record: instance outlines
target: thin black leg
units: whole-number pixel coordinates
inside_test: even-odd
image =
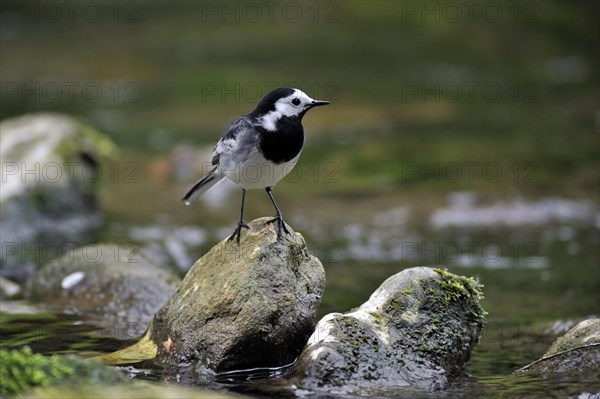
[[[269,224],[277,221],[277,228],[278,240],[282,238],[282,232],[285,232],[286,234],[290,234],[285,225],[282,214],[277,205],[272,194],[272,187],[266,187],[266,191],[272,203],[276,210],[276,216],[272,219],[267,222]]]
[[[230,241],[234,239],[235,236],[236,240],[238,246],[240,242],[240,238],[241,230],[244,228],[248,229],[250,227],[243,221],[244,205],[246,191],[245,189],[241,189],[243,190],[241,206],[240,214],[240,218],[238,222],[238,225],[234,232],[228,239],[228,241]]]

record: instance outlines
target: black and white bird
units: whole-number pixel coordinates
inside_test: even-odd
[[[272,195],[272,187],[292,170],[298,160],[304,144],[304,133],[301,121],[306,112],[316,106],[326,105],[330,102],[313,99],[299,89],[289,88],[278,88],[267,94],[252,112],[236,119],[229,127],[214,149],[212,155],[212,164],[214,168],[194,185],[182,199],[188,205],[226,177],[243,187],[240,215],[237,227],[229,239],[240,242],[241,229],[249,227],[243,220],[244,202],[246,190],[255,189],[265,189],[276,211],[276,216],[267,223],[277,223],[278,240],[282,238],[282,232],[289,234],[280,211]]]

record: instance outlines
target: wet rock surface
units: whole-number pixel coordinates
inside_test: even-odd
[[[462,374],[483,326],[485,313],[479,304],[481,296],[480,285],[472,279],[457,276],[441,270],[421,267],[405,270],[387,279],[361,307],[345,314],[335,313],[327,315],[321,319],[294,367],[290,380],[299,390],[322,391],[339,394],[373,394],[387,389],[432,390],[445,388],[454,378]]]
[[[596,381],[600,383],[598,372],[600,368],[600,319],[590,319],[581,322],[555,341],[546,353],[538,360],[516,371],[515,375],[526,375],[546,378],[559,376],[569,378],[573,378],[584,381]]]
[[[213,248],[193,265],[171,298],[152,320],[151,338],[159,349],[158,360],[169,364],[194,363],[199,367],[217,371],[267,366],[279,366],[291,363],[299,353],[313,329],[315,314],[323,292],[325,280],[324,270],[319,260],[309,254],[303,238],[288,227],[291,233],[278,242],[274,225],[266,225],[267,218],[261,218],[249,223],[250,229],[244,232],[239,246],[233,241],[224,240]]]
[[[28,296],[49,305],[69,311],[84,312],[97,312],[106,321],[126,321],[139,323],[139,332],[143,332],[152,317],[175,290],[179,278],[170,271],[160,267],[144,256],[136,252],[136,247],[106,243],[81,247],[65,255],[56,261],[44,265],[28,282]]]
[[[98,184],[101,179],[100,161],[114,150],[112,143],[100,133],[70,116],[50,113],[38,113],[7,119],[0,123],[0,155],[2,159],[3,179],[0,195],[0,235],[2,242],[2,254],[0,268],[0,275],[22,282],[50,257],[64,252],[67,242],[72,248],[92,241],[102,221],[97,199]]]

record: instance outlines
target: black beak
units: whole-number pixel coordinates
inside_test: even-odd
[[[310,104],[311,109],[313,107],[327,105],[331,103],[327,101],[325,101],[317,100],[313,100]]]

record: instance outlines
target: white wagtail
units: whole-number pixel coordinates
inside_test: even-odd
[[[260,101],[255,110],[235,120],[229,127],[214,149],[212,155],[212,164],[214,168],[191,188],[182,200],[188,205],[220,181],[228,178],[240,185],[243,191],[239,221],[237,227],[229,239],[239,242],[242,228],[249,228],[243,219],[244,202],[246,190],[265,188],[276,211],[276,216],[267,223],[277,222],[278,239],[282,238],[282,232],[289,234],[280,211],[272,195],[272,187],[289,173],[295,165],[303,148],[304,138],[302,119],[308,110],[316,106],[327,105],[327,101],[314,100],[299,89],[287,88],[278,88],[269,93]]]

